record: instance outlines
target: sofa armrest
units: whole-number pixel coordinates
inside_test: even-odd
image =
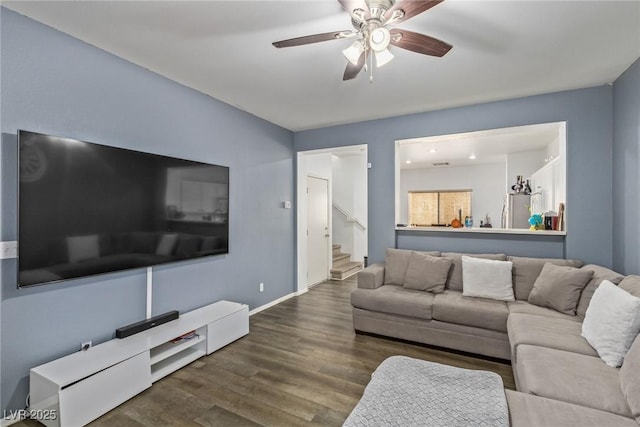
[[[383,285],[384,279],[384,263],[377,263],[373,264],[362,270],[357,274],[357,282],[358,288],[367,289],[374,289],[378,288]]]

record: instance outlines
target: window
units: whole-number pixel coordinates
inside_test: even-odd
[[[471,215],[471,190],[453,190],[449,191],[415,191],[409,192],[409,224],[413,226],[421,226],[444,225],[450,224],[454,218],[459,218],[464,224],[464,218]]]

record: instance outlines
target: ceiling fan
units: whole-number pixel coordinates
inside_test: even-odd
[[[343,76],[343,80],[350,80],[355,78],[366,65],[368,60],[372,71],[374,56],[377,67],[381,67],[393,59],[394,55],[390,52],[389,47],[394,46],[422,54],[439,57],[443,56],[452,48],[450,44],[426,35],[396,28],[387,28],[390,24],[400,23],[426,11],[444,0],[337,0],[350,15],[355,30],[336,31],[305,36],[274,42],[273,45],[278,48],[297,46],[332,40],[351,38],[356,38],[352,45],[343,51],[348,63]]]

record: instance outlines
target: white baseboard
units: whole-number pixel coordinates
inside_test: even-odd
[[[249,312],[249,316],[251,316],[269,308],[274,306],[291,298],[302,295],[308,291],[308,288],[300,291],[290,293],[279,298],[266,304],[261,306],[254,309]]]
[[[0,426],[3,427],[7,427],[17,423],[25,419],[26,418],[22,416],[20,417],[14,417],[8,418],[3,418],[0,422]]]

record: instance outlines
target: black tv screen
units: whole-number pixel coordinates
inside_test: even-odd
[[[19,130],[18,134],[19,154],[18,253],[18,287],[24,287],[123,270],[138,268],[195,258],[228,253],[229,185],[229,167],[220,166]]]

